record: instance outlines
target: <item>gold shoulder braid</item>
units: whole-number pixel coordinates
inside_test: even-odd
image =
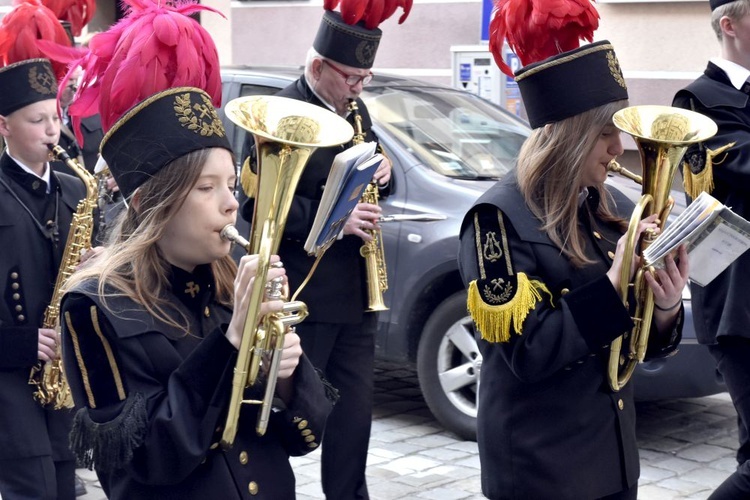
[[[541,291],[549,295],[551,304],[552,296],[548,289],[541,281],[529,279],[525,273],[513,270],[502,213],[498,210],[488,214],[487,210],[474,213],[473,218],[478,265],[480,277],[469,284],[467,305],[469,312],[484,340],[491,342],[509,342],[511,322],[517,335],[522,335],[523,323],[528,314],[542,298]]]

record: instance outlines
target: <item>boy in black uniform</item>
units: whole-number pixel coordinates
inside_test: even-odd
[[[47,161],[50,145],[58,144],[60,123],[55,104],[56,81],[49,62],[43,59],[32,59],[0,68],[0,131],[8,146],[0,158],[0,239],[3,243],[0,259],[0,285],[4,297],[0,305],[0,449],[0,495],[6,500],[17,498],[74,498],[74,458],[67,446],[72,415],[70,411],[43,408],[33,397],[34,387],[28,383],[31,368],[40,361],[48,361],[56,357],[59,337],[56,331],[41,328],[43,314],[50,301],[73,214],[79,201],[86,194],[82,182],[70,175],[52,172]]]

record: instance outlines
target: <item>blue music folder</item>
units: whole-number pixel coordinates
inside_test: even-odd
[[[339,184],[328,182],[326,186],[326,191],[330,187],[336,195],[329,197],[332,202],[325,204],[322,199],[310,234],[305,244],[305,248],[308,254],[317,256],[324,251],[335,241],[342,230],[348,218],[361,198],[367,186],[372,180],[374,174],[384,157],[378,153],[363,161],[352,164],[344,174]]]

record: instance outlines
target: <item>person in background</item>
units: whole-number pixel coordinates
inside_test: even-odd
[[[104,139],[101,152],[129,203],[106,249],[72,277],[62,305],[64,364],[74,397],[84,407],[78,412],[70,439],[78,458],[94,468],[109,499],[152,498],[243,498],[294,499],[295,483],[288,456],[308,453],[318,446],[331,405],[326,387],[302,352],[298,336],[293,331],[286,334],[278,375],[277,396],[266,435],[256,435],[257,406],[245,405],[240,416],[237,436],[231,449],[219,447],[239,348],[244,331],[245,315],[258,261],[256,256],[243,257],[238,270],[229,254],[232,245],[219,235],[223,227],[235,221],[238,204],[233,194],[236,177],[229,143],[217,114],[205,92],[186,87],[166,90],[153,96],[118,121]],[[173,112],[176,107],[192,111],[196,106],[206,112],[195,123],[207,133],[199,134]],[[245,399],[263,399],[263,378],[245,391]],[[263,304],[262,314],[281,311],[282,302],[274,299]],[[283,279],[283,268],[269,270],[268,281]]]
[[[345,225],[340,239],[329,248],[298,298],[309,306],[310,316],[297,327],[303,349],[313,363],[339,392],[340,396],[327,424],[336,431],[327,433],[323,439],[321,466],[322,486],[327,499],[369,499],[365,474],[372,415],[374,372],[374,336],[377,325],[377,314],[368,311],[364,258],[360,254],[361,245],[372,239],[367,230],[379,230],[380,206],[370,203],[358,203]],[[350,111],[350,102],[355,101],[362,121],[362,141],[378,141],[371,129],[372,122],[366,106],[359,95],[372,78],[371,70],[382,33],[380,29],[366,29],[363,22],[347,24],[338,12],[326,11],[306,60],[304,75],[276,95],[311,103],[331,110],[355,125],[355,113]],[[304,281],[315,261],[302,247],[310,231],[334,157],[353,143],[340,146],[316,149],[307,164],[297,187],[279,250],[286,267],[291,289],[296,290]],[[388,194],[391,166],[386,159],[373,175],[383,197]],[[243,207],[243,216],[249,222],[252,218],[254,200],[250,199]]]
[[[35,386],[28,383],[31,370],[37,363],[50,361],[59,357],[59,333],[42,325],[42,319],[50,302],[62,257],[66,247],[70,223],[79,201],[86,195],[80,180],[69,175],[52,171],[48,161],[50,145],[58,144],[60,125],[55,102],[56,80],[48,60],[33,59],[12,64],[0,69],[0,129],[7,147],[0,158],[0,227],[0,238],[5,243],[0,254],[0,277],[4,300],[0,304],[0,427],[0,494],[4,500],[23,498],[74,499],[75,495],[74,477],[75,461],[67,443],[73,415],[70,410],[44,407],[34,399]]]
[[[672,105],[705,114],[718,124],[718,133],[710,139],[689,148],[685,156],[684,182],[689,201],[705,190],[743,218],[750,218],[750,108],[748,97],[750,90],[750,0],[710,0],[711,24],[719,42],[722,55],[710,59],[703,75],[676,94]],[[738,414],[739,447],[736,455],[738,467],[711,495],[711,499],[745,499],[750,497],[750,344],[750,297],[746,290],[750,274],[750,253],[746,252],[705,287],[691,284],[692,307],[697,339],[706,346],[716,361]]]

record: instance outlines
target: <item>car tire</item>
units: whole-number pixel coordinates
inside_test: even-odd
[[[476,397],[482,358],[473,334],[472,322],[466,311],[466,293],[462,291],[451,296],[440,304],[430,316],[426,323],[419,342],[417,357],[417,368],[419,381],[423,396],[434,417],[446,428],[464,439],[476,441]]]

